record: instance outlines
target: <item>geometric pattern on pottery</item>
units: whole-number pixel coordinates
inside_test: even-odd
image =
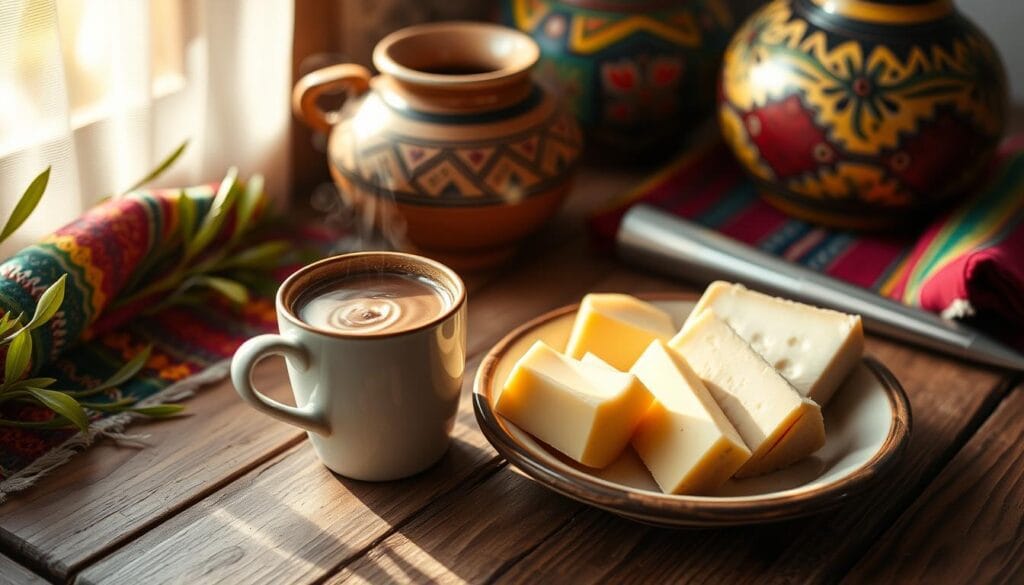
[[[640,12],[612,18],[599,12],[578,11],[567,23],[564,17],[549,20],[545,25],[550,36],[560,36],[568,30],[567,44],[570,51],[579,54],[593,53],[613,45],[637,33],[644,33],[665,39],[682,46],[698,47],[702,40],[702,32],[694,12],[680,5],[679,9],[660,13],[657,17]],[[540,0],[515,0],[513,8],[516,27],[530,32],[551,10],[551,3]],[[710,9],[723,11],[725,18],[729,18],[727,10],[721,2],[708,2]]]
[[[701,43],[701,31],[692,12],[672,12],[666,16],[666,20],[662,21],[642,14],[632,16],[619,20],[612,20],[598,15],[582,14],[573,20],[570,27],[569,48],[575,52],[582,54],[592,53],[619,42],[634,34],[642,32],[664,38],[682,46],[696,47]]]
[[[753,15],[737,32],[725,55],[719,116],[725,137],[744,166],[763,182],[802,197],[819,200],[827,206],[857,210],[856,201],[882,206],[904,206],[938,200],[967,188],[1000,134],[1006,117],[1005,84],[996,53],[980,32],[964,20],[955,34],[939,40],[932,35],[903,38],[896,34],[891,42],[879,42],[877,34],[854,39],[849,28],[840,36],[815,26],[792,8],[808,2],[775,1]]]
[[[544,192],[565,180],[569,169],[578,161],[582,145],[579,129],[568,113],[556,108],[555,113],[542,123],[519,134],[472,142],[446,142],[420,139],[383,131],[371,142],[365,141],[357,148],[347,128],[334,131],[343,138],[335,161],[338,171],[366,192],[416,205],[470,206],[517,202],[532,195]]]
[[[507,0],[507,21],[532,35],[542,47],[542,59],[537,71],[537,77],[556,87],[584,124],[613,132],[613,139],[642,142],[674,134],[691,110],[702,110],[711,102],[716,64],[734,23],[728,3],[723,0],[707,0],[675,4],[652,3],[648,6],[624,7],[594,3],[593,7],[549,0]],[[644,128],[640,135],[631,131]]]

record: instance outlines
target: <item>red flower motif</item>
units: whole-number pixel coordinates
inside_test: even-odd
[[[798,96],[793,95],[781,101],[767,104],[744,115],[743,119],[751,140],[757,147],[761,156],[780,179],[815,171],[819,166],[835,163],[837,149],[828,141],[824,132],[815,125],[810,113],[802,105]]]
[[[680,78],[683,67],[682,61],[678,59],[658,58],[652,62],[650,74],[651,80],[654,86],[660,88],[676,85]]]
[[[613,91],[624,92],[631,91],[636,85],[638,74],[635,64],[630,61],[621,61],[617,63],[606,63],[602,65],[602,75],[604,79],[604,85]]]

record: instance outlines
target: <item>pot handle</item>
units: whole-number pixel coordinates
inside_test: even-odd
[[[292,106],[294,114],[313,129],[327,134],[338,118],[338,111],[325,111],[317,105],[317,100],[323,93],[333,91],[344,91],[349,99],[367,91],[372,74],[363,66],[355,64],[338,64],[316,70],[302,77],[295,85],[292,96]]]

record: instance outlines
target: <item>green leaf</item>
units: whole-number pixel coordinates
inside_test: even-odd
[[[5,241],[25,222],[35,209],[44,193],[48,183],[51,167],[48,167],[32,181],[19,200],[0,233],[0,242]]]
[[[64,274],[41,295],[36,307],[33,317],[26,325],[0,339],[0,346],[5,345],[12,342],[14,338],[22,333],[31,331],[43,325],[51,319],[60,308],[64,297],[67,275]],[[2,329],[4,334],[14,327],[5,325]],[[12,321],[17,324],[23,315],[20,315]]]
[[[292,249],[292,244],[282,239],[262,243],[243,250],[227,258],[220,266],[221,270],[232,267],[259,268],[275,267],[281,264],[280,258]]]
[[[258,206],[264,195],[264,179],[262,175],[254,175],[247,182],[239,200],[237,214],[236,227],[232,239],[237,241],[246,232]]]
[[[195,200],[183,190],[179,194],[178,204],[179,224],[182,236],[182,243],[186,248],[193,239],[195,232],[196,226],[197,206]]]
[[[10,313],[5,313],[0,319],[0,336],[4,335],[12,329],[20,324],[21,314],[11,320]],[[0,345],[2,345],[1,341]]]
[[[57,382],[57,380],[53,378],[43,377],[35,377],[16,381],[12,384],[7,385],[6,388],[9,391],[17,390],[26,386],[31,386],[39,388],[47,388]]]
[[[174,416],[182,413],[185,409],[184,405],[172,404],[161,404],[163,405],[146,406],[142,407],[130,408],[129,411],[155,418],[162,418]]]
[[[119,386],[134,377],[145,365],[149,358],[152,351],[152,346],[148,345],[106,380],[96,387],[87,392],[93,392],[113,388]]]
[[[123,192],[126,193],[134,191],[158,177],[178,159],[183,153],[188,145],[189,141],[185,140],[153,170],[130,187]]]
[[[36,307],[34,316],[24,328],[30,331],[43,325],[51,319],[60,308],[64,298],[67,274],[64,274],[41,295]]]
[[[231,168],[223,179],[207,213],[200,224],[195,236],[186,248],[186,259],[192,258],[201,251],[214,240],[225,220],[238,195],[237,182],[237,168]]]
[[[244,304],[248,302],[249,298],[248,291],[245,286],[235,281],[226,278],[214,276],[201,276],[196,278],[196,285],[210,287],[233,302],[239,304]]]
[[[17,381],[24,375],[28,368],[32,353],[32,339],[31,334],[27,329],[23,329],[17,334],[16,334],[8,349],[5,364],[5,384],[12,384]]]
[[[57,414],[66,418],[82,431],[86,432],[90,423],[84,410],[78,402],[72,397],[62,392],[58,391],[32,387],[28,387],[24,390],[33,396],[43,405],[53,411]]]

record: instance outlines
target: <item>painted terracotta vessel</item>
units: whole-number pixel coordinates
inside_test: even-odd
[[[639,150],[680,142],[681,132],[711,112],[715,93],[715,80],[722,53],[735,26],[731,4],[725,0],[505,0],[504,20],[529,33],[541,46],[542,58],[538,71],[539,77],[562,93],[594,140],[621,150]]]
[[[330,170],[346,202],[363,210],[384,227],[404,231],[411,248],[460,269],[474,269],[496,264],[514,253],[515,244],[556,212],[568,191],[581,148],[580,127],[555,96],[534,82],[530,72],[540,56],[537,44],[525,34],[509,28],[485,23],[452,22],[420,25],[394,32],[377,44],[372,61],[381,74],[375,77],[359,65],[336,65],[313,72],[299,81],[294,92],[294,110],[311,126],[330,133],[328,144]],[[323,112],[317,101],[324,92],[346,90],[350,96],[342,112]]]
[[[727,50],[722,71],[719,117],[724,136],[770,202],[793,215],[830,226],[869,229],[897,226],[931,213],[953,199],[969,192],[993,151],[1006,123],[1008,96],[1004,70],[996,52],[984,35],[953,8],[952,0],[774,0],[746,21]]]

